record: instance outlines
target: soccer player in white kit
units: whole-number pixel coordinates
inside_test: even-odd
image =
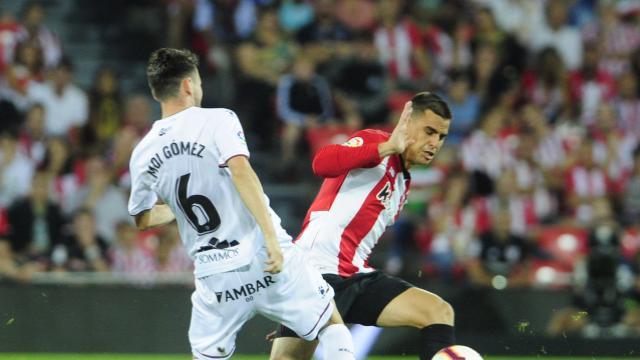
[[[307,264],[304,254],[292,245],[291,238],[280,225],[280,219],[269,207],[259,180],[249,164],[249,154],[240,122],[232,110],[201,108],[202,90],[197,57],[188,50],[163,48],[151,53],[147,70],[148,81],[154,98],[161,103],[162,117],[134,149],[130,162],[132,186],[128,209],[140,230],[169,223],[176,219],[183,243],[194,262],[195,290],[192,296],[193,307],[189,335],[194,359],[226,359],[231,357],[235,349],[235,339],[242,325],[257,313],[292,328],[300,337],[308,340],[319,339],[328,359],[354,359],[351,337],[332,301],[334,292],[317,271]]]

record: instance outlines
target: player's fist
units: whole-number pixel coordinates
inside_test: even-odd
[[[283,257],[282,252],[279,247],[277,248],[271,248],[267,245],[267,250],[268,258],[265,262],[266,267],[265,267],[264,271],[272,274],[276,274],[281,272],[283,265],[284,261]]]

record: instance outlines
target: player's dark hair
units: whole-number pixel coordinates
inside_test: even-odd
[[[445,119],[451,119],[452,117],[450,109],[446,102],[440,97],[437,94],[429,92],[420,92],[414,96],[411,100],[412,104],[412,110],[413,110],[420,114],[424,113],[424,111],[430,110],[439,116]]]
[[[190,51],[185,49],[162,48],[153,52],[150,57],[147,68],[147,73],[148,83],[154,97],[161,101],[177,95],[182,80],[186,77],[190,76],[197,70],[198,64],[198,59],[196,55]]]

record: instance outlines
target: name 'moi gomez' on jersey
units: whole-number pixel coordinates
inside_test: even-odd
[[[155,153],[149,161],[149,165],[147,173],[157,179],[157,172],[164,163],[164,160],[168,160],[176,156],[185,155],[194,156],[199,158],[203,158],[202,154],[206,148],[205,146],[196,142],[173,141],[168,145],[163,146],[161,153]]]

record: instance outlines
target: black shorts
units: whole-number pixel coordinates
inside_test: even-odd
[[[378,318],[385,307],[395,298],[408,289],[415,286],[403,280],[390,276],[379,271],[357,274],[349,278],[343,278],[337,275],[331,274],[323,274],[323,278],[332,286],[335,292],[334,299],[339,312],[346,324],[358,324],[370,326],[375,326]],[[281,325],[278,330],[277,337],[298,337],[293,331],[286,327]]]

